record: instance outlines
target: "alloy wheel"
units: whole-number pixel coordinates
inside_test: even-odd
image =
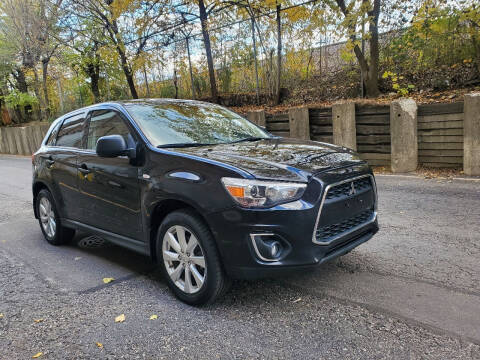
[[[42,227],[47,236],[51,238],[55,237],[56,231],[56,226],[55,213],[52,207],[51,203],[47,197],[41,197],[39,205],[39,213]]]
[[[207,274],[206,262],[204,252],[199,242],[195,236],[190,230],[183,226],[176,225],[169,228],[165,233],[162,245],[162,251],[165,267],[170,278],[179,289],[188,294],[192,294],[197,292],[201,289],[205,282]]]

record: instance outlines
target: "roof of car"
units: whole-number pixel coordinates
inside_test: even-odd
[[[160,98],[144,98],[142,99],[129,100],[119,101],[115,101],[115,103],[124,104],[134,104],[138,103],[149,104],[171,104],[180,103],[201,104],[209,104],[206,102],[196,100],[182,99]]]
[[[182,99],[160,98],[144,98],[140,99],[128,100],[114,101],[110,101],[99,103],[94,104],[71,111],[61,116],[57,119],[55,121],[69,117],[78,113],[82,111],[87,111],[93,108],[104,105],[111,105],[115,104],[117,105],[140,104],[149,104],[153,105],[164,104],[174,104],[185,103],[201,105],[207,105],[205,104],[213,105],[217,105],[211,103],[195,100]]]

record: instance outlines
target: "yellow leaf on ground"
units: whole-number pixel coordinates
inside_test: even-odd
[[[44,354],[42,352],[38,352],[38,353],[32,356],[32,358],[38,358],[42,356]]]
[[[149,319],[151,320],[155,320],[159,317],[158,316],[154,314],[155,315],[151,315]]]
[[[4,314],[2,313],[0,313],[0,319],[4,317]]]
[[[44,319],[34,319],[35,324],[36,323],[39,323],[44,321]]]
[[[103,278],[103,282],[106,284],[107,284],[115,280],[114,278]]]
[[[96,342],[96,346],[101,349],[103,349],[103,344],[99,342]]]
[[[126,315],[122,314],[120,315],[115,318],[115,322],[124,322],[125,320],[125,316]]]

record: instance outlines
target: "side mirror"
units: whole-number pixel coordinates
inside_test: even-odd
[[[96,149],[96,153],[101,157],[112,158],[124,155],[128,155],[128,150],[127,145],[123,137],[119,135],[110,135],[104,136],[99,138],[97,142]]]

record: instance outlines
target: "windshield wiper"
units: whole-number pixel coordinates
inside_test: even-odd
[[[250,142],[263,140],[268,139],[270,139],[270,137],[247,137],[245,138],[231,142],[229,143],[234,143],[245,142],[249,141]]]
[[[203,143],[174,143],[170,144],[162,144],[157,146],[157,148],[180,148],[193,147],[206,146],[213,145],[215,144]]]

